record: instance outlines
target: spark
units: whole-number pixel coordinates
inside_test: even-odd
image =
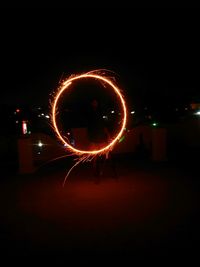
[[[52,126],[59,140],[64,144],[65,148],[71,152],[74,155],[78,156],[79,160],[75,164],[70,170],[65,178],[64,183],[65,183],[67,177],[74,167],[78,165],[81,162],[92,160],[95,156],[109,153],[113,148],[115,144],[119,141],[123,134],[124,130],[126,127],[127,119],[127,115],[126,104],[123,96],[120,89],[116,84],[114,80],[107,76],[108,71],[102,72],[102,70],[96,70],[89,72],[85,73],[76,75],[72,75],[61,83],[56,93],[55,93],[53,101],[51,103],[51,118]],[[58,128],[56,119],[58,114],[59,101],[61,97],[66,90],[70,90],[71,85],[75,81],[84,79],[88,79],[88,78],[97,80],[105,85],[109,85],[109,88],[113,90],[120,101],[123,113],[121,126],[118,133],[111,140],[106,146],[99,149],[93,150],[81,150],[74,147],[70,144],[69,140],[65,140],[63,135],[60,132]]]

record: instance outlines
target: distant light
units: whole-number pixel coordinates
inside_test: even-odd
[[[121,113],[118,113],[118,115],[121,115]]]
[[[131,111],[131,114],[134,114],[135,112],[136,111]]]
[[[44,113],[41,113],[41,116],[44,116]]]
[[[31,131],[28,131],[28,134],[31,134]]]
[[[113,110],[110,112],[113,114],[116,112]]]
[[[38,116],[39,117],[41,117],[40,113]]]
[[[200,111],[198,111],[194,114],[196,115],[200,115]]]
[[[48,115],[44,116],[47,118],[50,118],[50,116]]]
[[[22,121],[22,132],[24,135],[27,134],[27,122],[26,121]]]
[[[40,151],[36,153],[40,155],[42,153]]]
[[[16,112],[19,113],[20,111],[20,109],[16,109]]]
[[[153,125],[152,126],[156,127],[156,126],[159,124],[155,122],[151,124]]]
[[[187,106],[185,109],[186,110],[188,110]]]
[[[16,123],[17,124],[20,122],[17,120]]]
[[[14,114],[16,115],[17,112],[15,110]]]
[[[108,116],[104,115],[103,118],[104,119],[108,119]]]
[[[70,132],[67,132],[67,135],[70,135]]]
[[[120,144],[125,138],[125,136],[122,136],[119,141]]]
[[[41,148],[44,144],[40,141],[38,143],[39,148],[40,146]]]

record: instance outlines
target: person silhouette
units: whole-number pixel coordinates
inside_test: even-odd
[[[91,104],[90,102],[90,107],[88,115],[88,137],[90,144],[90,150],[98,150],[106,146],[107,145],[110,138],[109,132],[104,120],[103,117],[102,111],[99,103],[97,99],[92,99]],[[103,170],[105,162],[105,155],[97,155],[93,160],[93,164],[94,176],[97,178],[96,181],[99,181],[99,177],[103,174]]]

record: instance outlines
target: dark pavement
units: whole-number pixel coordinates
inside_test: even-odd
[[[9,260],[14,259],[21,262],[25,259],[33,260],[42,258],[47,263],[68,261],[72,260],[77,262],[92,261],[96,263],[103,260],[114,262],[131,262],[147,260],[157,260],[161,258],[164,262],[175,258],[179,261],[188,259],[189,261],[198,259],[200,235],[199,226],[199,185],[198,174],[187,169],[173,166],[167,163],[159,164],[137,161],[130,159],[116,159],[118,179],[112,177],[111,169],[107,165],[99,183],[95,182],[89,163],[80,165],[72,172],[63,188],[62,183],[66,173],[72,162],[57,163],[39,170],[33,175],[9,175],[5,174],[0,186],[1,204],[1,253]]]

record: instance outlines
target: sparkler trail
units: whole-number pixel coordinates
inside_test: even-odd
[[[65,145],[66,149],[74,155],[81,157],[76,163],[70,170],[65,178],[64,183],[65,183],[67,177],[73,168],[78,165],[78,163],[90,160],[97,155],[105,154],[112,150],[115,144],[119,141],[122,136],[125,129],[126,128],[127,118],[126,104],[120,89],[115,83],[113,79],[107,77],[106,72],[102,72],[102,70],[96,70],[78,75],[71,75],[69,78],[65,79],[55,94],[54,98],[51,104],[52,108],[51,113],[51,120],[53,128],[59,140]],[[109,86],[113,91],[120,101],[123,112],[123,117],[120,130],[112,140],[104,147],[99,149],[93,150],[81,150],[74,147],[67,141],[63,137],[58,128],[56,119],[57,115],[57,111],[59,106],[59,101],[61,97],[65,91],[70,89],[70,85],[75,81],[85,79],[89,79],[87,78],[97,80],[102,83]]]

